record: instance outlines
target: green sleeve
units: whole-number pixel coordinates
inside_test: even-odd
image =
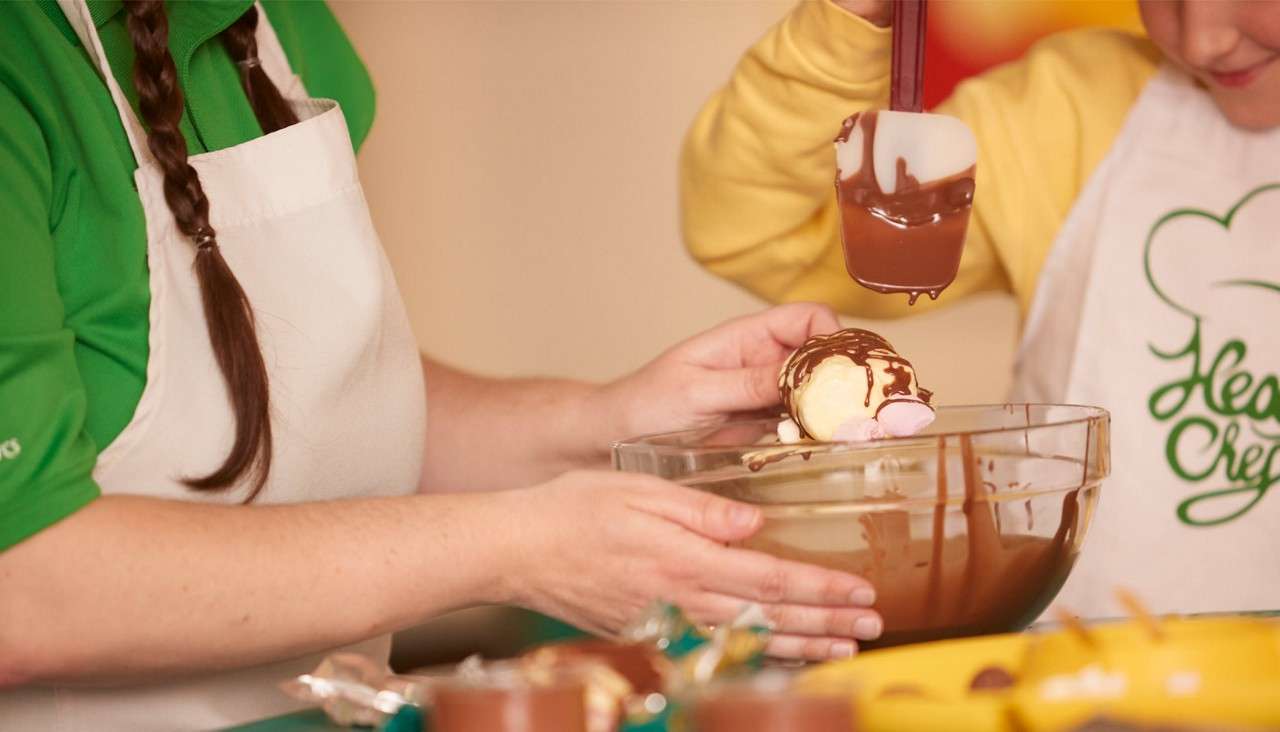
[[[62,302],[58,293],[52,232],[62,213],[54,210],[51,162],[43,133],[34,116],[14,92],[21,80],[6,79],[0,66],[0,552],[80,509],[100,494],[92,476],[97,449],[85,431],[86,395],[74,358],[74,334],[66,327]]]
[[[310,96],[335,99],[342,105],[354,147],[358,150],[368,134],[373,123],[375,108],[375,90],[368,72],[352,44],[327,5],[316,0],[263,0],[263,6],[294,70],[301,77]]]

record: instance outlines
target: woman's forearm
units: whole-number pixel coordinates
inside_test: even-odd
[[[512,512],[499,507],[503,496],[415,496],[273,506],[223,506],[122,496],[103,497],[65,520],[0,555],[0,687],[27,683],[114,684],[151,679],[182,672],[246,666],[332,648],[412,625],[428,615],[469,604],[504,601],[502,562],[514,527],[503,527]]]
[[[612,402],[602,398],[597,386],[580,381],[546,379],[492,379],[471,375],[422,357],[426,377],[428,414],[422,491],[427,492],[505,489],[540,483],[570,469],[607,467],[611,440],[622,437],[612,425],[621,423]]]

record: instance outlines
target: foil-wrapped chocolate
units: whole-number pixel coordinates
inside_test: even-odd
[[[331,720],[340,725],[381,726],[407,706],[421,707],[429,701],[431,694],[431,678],[396,675],[387,667],[359,654],[337,653],[324,658],[314,671],[283,682],[280,686],[285,693],[296,699],[320,705]]]
[[[780,396],[789,416],[778,427],[779,440],[787,445],[807,438],[822,441],[859,441],[916,434],[933,421],[932,393],[920,386],[911,362],[899,354],[882,336],[864,329],[850,328],[826,335],[813,336],[793,352],[784,364],[779,377]]]
[[[668,711],[668,697],[674,691],[691,689],[755,666],[769,639],[768,624],[759,606],[748,606],[733,622],[717,627],[696,625],[674,606],[657,604],[622,632],[620,642],[593,639],[543,646],[511,661],[486,662],[473,656],[450,671],[416,675],[395,675],[386,666],[361,655],[342,653],[329,656],[312,672],[281,683],[281,689],[294,698],[320,705],[336,724],[380,727],[394,721],[417,719],[416,710],[429,709],[433,732],[491,729],[518,729],[528,732],[614,732],[623,724],[646,724]]]
[[[664,660],[656,650],[639,644],[615,644],[605,640],[594,639],[542,646],[526,654],[520,661],[524,673],[534,679],[544,679],[568,669],[583,681],[586,697],[587,725],[590,732],[609,732],[617,728],[623,720],[644,721],[654,712],[649,696],[661,690],[663,669],[657,664]]]
[[[664,604],[652,606],[640,619],[623,631],[623,637],[633,642],[650,643],[660,649],[672,662],[672,669],[666,683],[667,691],[678,691],[706,684],[715,679],[756,667],[771,636],[770,624],[759,605],[748,604],[731,623],[715,626],[700,625],[693,622],[676,607]]]
[[[471,656],[453,669],[418,675],[398,675],[366,656],[341,652],[325,658],[314,671],[281,683],[282,691],[297,699],[320,705],[331,720],[342,726],[371,726],[389,730],[409,726],[429,708],[434,732],[482,729],[520,729],[529,732],[614,732],[620,725],[622,702],[633,694],[629,682],[605,664],[586,657],[556,660],[537,653],[512,661],[487,662]]]

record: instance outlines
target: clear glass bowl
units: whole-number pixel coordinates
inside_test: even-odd
[[[1057,594],[1073,566],[1097,505],[1102,480],[1110,473],[1109,414],[1101,408],[1069,405],[1010,404],[939,408],[936,421],[920,435],[861,443],[813,443],[779,446],[775,433],[778,419],[735,422],[723,426],[642,437],[614,444],[614,465],[620,470],[646,473],[763,507],[765,526],[741,545],[775,555],[857,573],[874,583],[886,630],[879,641],[862,645],[871,648],[944,638],[1020,630],[1035,620]]]

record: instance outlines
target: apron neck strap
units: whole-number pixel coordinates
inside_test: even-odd
[[[141,167],[151,167],[157,165],[146,143],[147,133],[114,76],[89,9],[86,0],[56,0],[108,88],[137,163]],[[276,86],[284,90],[293,73],[285,52],[260,3],[255,2],[259,18],[255,35],[263,68]]]
[[[136,161],[139,167],[150,167],[156,164],[146,144],[146,131],[137,117],[112,72],[87,4],[85,0],[57,0],[60,7],[107,86],[125,131]]]

